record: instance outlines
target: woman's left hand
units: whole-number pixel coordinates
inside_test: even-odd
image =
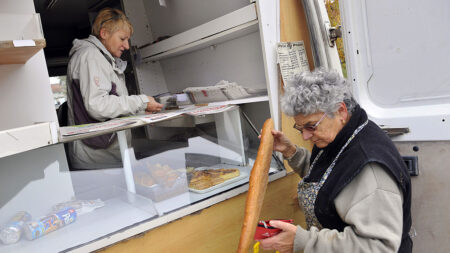
[[[270,225],[274,227],[283,230],[275,236],[266,239],[260,240],[260,246],[265,250],[277,250],[281,253],[292,253],[293,249],[294,240],[297,228],[297,226],[285,222],[279,221],[273,220],[275,221],[270,221]]]

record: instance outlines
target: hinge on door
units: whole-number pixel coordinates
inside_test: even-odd
[[[329,39],[328,40],[329,46],[334,48],[335,42],[337,39],[342,37],[342,32],[341,27],[340,25],[336,27],[332,27],[328,24],[327,23],[326,28],[327,34]]]
[[[394,128],[385,127],[381,127],[382,130],[390,137],[398,136],[404,134],[409,133],[410,131],[408,127]]]
[[[409,171],[410,176],[417,176],[419,175],[418,160],[418,156],[402,156],[403,160],[405,163],[407,167],[408,173]]]
[[[130,53],[134,60],[134,64],[137,65],[141,64],[142,60],[142,59],[139,49],[135,45],[130,47]]]

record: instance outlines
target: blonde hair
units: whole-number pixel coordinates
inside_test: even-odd
[[[126,16],[121,10],[110,8],[103,8],[98,14],[93,24],[92,29],[92,34],[99,38],[100,38],[100,29],[105,28],[107,32],[113,33],[120,29],[128,29],[131,35],[133,33],[133,29],[132,25]]]

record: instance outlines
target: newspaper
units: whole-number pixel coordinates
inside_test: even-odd
[[[283,81],[285,85],[292,80],[295,75],[300,73],[304,71],[309,71],[309,67],[308,60],[306,54],[304,43],[302,40],[297,42],[281,42],[277,44],[277,59],[280,69]]]
[[[184,113],[188,115],[194,116],[198,116],[210,114],[214,114],[224,112],[236,107],[236,105],[217,105],[215,106],[197,106],[193,108],[187,108],[187,110],[185,109]]]
[[[234,82],[230,82],[225,80],[222,80],[212,86],[196,87],[188,87],[182,91],[188,94],[191,99],[195,104],[215,102],[223,101],[240,99],[245,98],[251,95],[240,85]]]
[[[89,133],[94,132],[102,131],[116,128],[133,124],[137,122],[137,120],[125,119],[116,119],[108,121],[99,123],[86,124],[82,125],[77,125],[64,127],[60,127],[60,135],[63,136],[71,136]]]
[[[79,125],[64,127],[60,127],[60,136],[63,137],[78,135],[101,131],[117,128],[137,123],[153,123],[170,119],[182,114],[194,116],[199,116],[209,114],[220,113],[228,110],[232,108],[236,107],[236,105],[220,105],[216,106],[192,106],[179,110],[171,112],[163,112],[152,114],[138,115],[119,118],[104,122],[91,124]]]
[[[125,119],[129,119],[140,120],[146,123],[153,123],[169,119],[177,116],[183,114],[183,111],[176,111],[174,112],[164,112],[152,114],[139,115],[127,117],[123,118]]]

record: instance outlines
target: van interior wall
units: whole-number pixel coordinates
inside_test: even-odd
[[[402,156],[418,156],[419,175],[411,177],[412,185],[412,225],[416,232],[417,236],[412,238],[414,243],[413,252],[426,252],[434,249],[440,252],[450,252],[450,244],[447,242],[450,237],[450,230],[448,226],[450,223],[450,217],[447,212],[450,208],[450,184],[447,182],[450,177],[450,141],[430,141],[426,142],[394,142]]]
[[[168,90],[173,93],[181,91],[188,86],[211,86],[222,80],[234,82],[247,88],[258,89],[262,89],[266,88],[266,82],[265,78],[260,37],[259,32],[255,32],[243,37],[235,39],[190,53],[160,61],[163,71]],[[200,75],[197,73],[204,73]]]

